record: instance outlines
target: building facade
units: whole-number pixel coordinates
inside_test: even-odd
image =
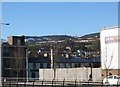
[[[103,78],[109,75],[120,75],[120,62],[119,64],[120,59],[119,55],[120,43],[120,38],[119,29],[120,27],[116,26],[114,27],[102,28],[100,33],[101,45],[101,62],[102,74]]]
[[[2,76],[3,78],[8,80],[11,79],[9,80],[13,79],[15,80],[26,79],[27,75],[26,76],[27,72],[27,47],[25,46],[24,37],[25,36],[12,36],[8,38],[8,43],[3,43],[2,46]]]
[[[42,72],[38,70],[41,69],[45,70],[48,69],[53,69],[53,68],[56,69],[63,69],[70,68],[68,69],[77,68],[83,68],[87,67],[88,69],[88,67],[92,69],[93,68],[100,68],[101,64],[100,66],[100,57],[96,58],[87,58],[89,59],[85,58],[81,58],[77,57],[79,58],[55,58],[54,60],[53,67],[51,68],[51,59],[49,58],[28,58],[28,76],[29,80],[33,80],[34,79],[39,80],[39,76],[40,78],[39,73]]]

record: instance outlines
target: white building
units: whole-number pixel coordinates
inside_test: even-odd
[[[119,29],[120,27],[112,27],[108,28],[102,28],[100,33],[101,45],[101,62],[102,74],[104,78],[106,75],[113,74],[120,74],[120,62],[119,64],[120,58],[119,54],[120,44],[120,29]]]

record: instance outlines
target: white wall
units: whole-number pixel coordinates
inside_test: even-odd
[[[61,69],[56,69],[55,74],[55,79],[58,80],[63,81],[64,79],[70,81],[75,81],[76,79],[80,81],[88,81],[89,80],[89,76],[91,72],[91,69],[89,68],[59,68]],[[52,69],[39,69],[39,79],[42,80],[53,80],[54,76],[54,70]],[[94,68],[93,70],[92,68],[93,77],[93,81],[100,81],[101,79],[101,69],[99,68]]]
[[[119,63],[118,61],[118,67],[120,67],[120,52],[119,54],[120,50],[120,26],[118,29],[119,40],[118,47],[118,59]]]
[[[120,40],[120,36],[118,32],[118,27],[113,27],[111,28],[107,28],[101,29],[100,35],[101,43],[101,65],[102,69],[120,69],[120,65],[119,67],[118,63],[119,65],[118,60],[119,60],[118,53],[118,44],[119,46],[118,42],[120,42],[117,40]]]

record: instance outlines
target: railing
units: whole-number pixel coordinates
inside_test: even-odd
[[[34,78],[32,81],[28,81],[25,79],[21,79],[17,80],[17,78],[15,81],[15,78],[10,78],[8,79],[7,77],[7,80],[3,79],[2,83],[2,87],[120,87],[120,85],[116,84],[118,85],[106,85],[101,82],[94,82],[90,81],[82,82],[77,80],[77,79],[74,81],[68,81],[64,79],[63,81],[59,81],[52,79],[54,80],[49,81],[41,80],[42,81],[38,80],[34,80]]]

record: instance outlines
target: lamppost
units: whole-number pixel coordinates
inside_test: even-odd
[[[3,25],[11,25],[8,23],[0,23]]]
[[[0,86],[2,86],[2,46],[1,35],[2,25],[11,25],[8,23],[0,23]]]

